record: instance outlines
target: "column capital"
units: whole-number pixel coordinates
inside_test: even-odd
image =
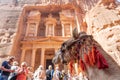
[[[62,35],[64,38],[64,24],[62,22]]]
[[[21,50],[27,50],[27,48],[23,47],[22,46]]]
[[[45,51],[45,48],[41,48],[41,50]]]
[[[32,50],[37,50],[37,48],[32,48]]]

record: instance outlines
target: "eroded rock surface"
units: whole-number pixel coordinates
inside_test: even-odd
[[[85,19],[87,23],[88,28],[87,29],[88,34],[92,34],[96,40],[100,43],[104,50],[115,59],[115,60],[120,66],[120,6],[117,6],[117,7],[113,9],[109,9],[105,6],[97,5],[99,6],[94,7],[92,10],[87,13]]]
[[[10,51],[12,47],[13,41],[16,33],[18,20],[19,18],[19,14],[20,16],[21,10],[23,8],[18,7],[14,7],[9,5],[0,5],[0,23],[1,21],[0,28],[0,57],[5,55],[9,55]]]

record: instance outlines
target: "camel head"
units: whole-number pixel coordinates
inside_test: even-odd
[[[62,43],[62,44],[59,50],[55,53],[55,57],[54,57],[52,62],[55,64],[61,63],[65,64],[69,63],[72,59],[75,59],[75,55],[74,57],[73,53],[70,53],[73,51],[70,51],[74,49],[72,48],[79,46],[79,48],[82,43],[83,45],[83,43],[82,39],[83,41],[86,36],[86,33],[84,32],[80,32],[79,35],[76,27],[73,31],[73,37],[72,37],[68,40]]]
[[[116,76],[120,73],[120,69],[118,65],[116,63],[102,48],[99,44],[98,42],[93,39],[92,35],[88,35],[84,32],[80,32],[79,34],[75,35],[68,40],[64,42],[63,43],[60,48],[55,54],[55,57],[53,59],[53,63],[56,64],[62,63],[64,64],[68,64],[68,63],[72,65],[74,65],[70,63],[73,61],[74,62],[78,61],[77,62],[79,66],[77,67],[81,68],[81,71],[86,73],[86,75],[89,79],[90,80],[114,80],[114,79],[112,78],[116,78]],[[115,80],[116,80],[120,80],[120,77],[117,77],[118,78],[116,79]],[[75,70],[73,69],[72,68],[71,66],[71,69],[72,70]],[[74,32],[73,32],[73,33],[77,34]],[[114,76],[113,74],[114,72]],[[104,78],[103,76],[104,74]]]
[[[78,37],[78,32],[76,27],[73,31],[73,37],[66,41],[62,43],[60,49],[56,52],[54,57],[52,61],[54,64],[62,63],[65,64],[70,61],[70,58],[71,60],[69,53],[69,49],[71,48],[71,44],[72,45],[76,42]]]
[[[69,62],[71,58],[70,56],[72,56],[68,54],[70,54],[69,51],[71,49],[71,45],[72,45],[77,41],[72,38],[70,38],[70,39],[66,41],[63,43],[62,44],[59,50],[56,52],[54,57],[52,61],[54,64],[62,63],[65,64]]]

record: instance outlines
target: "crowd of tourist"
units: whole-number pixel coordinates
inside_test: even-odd
[[[5,61],[3,61],[1,66],[0,69],[0,80],[88,80],[86,77],[86,79],[82,76],[80,74],[80,77],[76,76],[72,77],[69,71],[67,73],[63,70],[61,71],[57,65],[55,68],[55,70],[53,69],[51,65],[50,64],[48,68],[46,71],[42,65],[40,65],[37,69],[37,71],[36,69],[34,73],[32,67],[27,66],[27,63],[26,62],[22,62],[19,67],[19,64],[16,60],[15,62],[15,57],[12,56],[10,57]]]
[[[20,66],[18,66],[19,64],[16,60],[15,62],[15,57],[11,56],[9,57],[8,58],[8,59],[2,62],[2,64],[0,68],[0,80],[32,80],[30,79],[29,78],[31,73],[31,75],[34,75],[30,72],[32,72],[30,67],[28,67],[26,62],[22,62]]]

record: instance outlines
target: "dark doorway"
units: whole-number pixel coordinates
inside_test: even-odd
[[[48,66],[51,65],[52,65],[53,70],[54,68],[54,64],[52,63],[52,59],[47,59],[46,62],[46,69],[48,69]]]

